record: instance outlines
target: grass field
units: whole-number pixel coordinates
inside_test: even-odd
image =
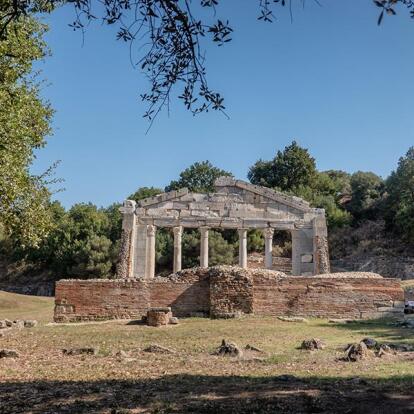
[[[380,358],[374,357],[355,363],[342,361],[344,345],[370,336],[381,342],[414,344],[413,330],[400,328],[390,321],[370,321],[347,324],[332,324],[325,320],[313,319],[306,323],[283,322],[273,318],[248,317],[235,320],[183,319],[179,325],[160,328],[153,328],[125,321],[64,325],[51,324],[54,299],[23,296],[0,292],[0,318],[19,318],[38,319],[42,323],[36,328],[8,331],[0,340],[0,348],[15,349],[21,354],[20,358],[0,358],[0,413],[30,412],[43,413],[179,413],[183,412],[206,413],[267,413],[359,412],[379,413],[414,412],[414,352],[405,352]],[[265,353],[245,352],[242,358],[217,357],[211,354],[224,338],[235,342],[241,347],[250,344],[262,349]],[[297,349],[304,338],[318,337],[326,342],[325,350],[311,352]],[[64,356],[61,349],[69,347],[99,347],[98,355]],[[158,354],[143,352],[144,347],[154,343],[173,349],[176,354]],[[121,357],[116,354],[121,350],[126,353]]]

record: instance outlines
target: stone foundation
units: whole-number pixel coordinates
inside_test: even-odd
[[[203,314],[217,317],[238,314],[247,314],[285,316],[299,316],[349,318],[374,318],[393,315],[403,315],[404,294],[398,279],[387,279],[374,274],[345,273],[303,277],[287,276],[281,272],[225,266],[184,270],[167,277],[157,277],[150,280],[140,279],[88,280],[62,280],[56,283],[56,296],[54,321],[59,322],[116,319],[140,319],[151,307],[170,307],[174,315],[181,317]]]

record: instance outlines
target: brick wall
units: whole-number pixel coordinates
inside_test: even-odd
[[[239,314],[246,314],[253,313],[253,280],[248,271],[244,271],[238,268],[232,268],[222,271],[220,267],[210,269],[210,316],[215,317],[232,317]]]
[[[373,318],[390,315],[395,313],[402,314],[404,295],[398,280],[382,278],[378,279],[360,278],[337,278],[299,277],[277,278],[254,275],[254,313],[260,315],[281,315],[304,316],[348,318]]]
[[[271,271],[234,268],[222,266],[215,268],[186,270],[166,278],[159,277],[149,281],[137,279],[95,280],[63,280],[56,283],[55,322],[87,320],[99,320],[119,318],[136,319],[145,314],[148,307],[171,306],[174,315],[181,317],[201,312],[206,314],[235,313],[241,312],[262,315],[286,315],[349,318],[367,318],[383,316],[395,313],[402,313],[404,294],[397,279],[297,277],[287,277],[280,273]]]
[[[156,278],[149,282],[142,279],[90,280],[61,280],[56,283],[55,306],[54,320],[58,322],[88,320],[124,319],[137,319],[144,315],[149,307],[156,307],[171,306],[174,316],[188,316],[192,313],[199,312],[209,314],[209,284],[206,272],[197,275],[187,274],[183,270],[181,278]]]

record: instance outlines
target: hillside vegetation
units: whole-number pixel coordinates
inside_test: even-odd
[[[347,270],[371,270],[388,276],[406,279],[414,277],[414,165],[414,146],[399,161],[397,167],[387,179],[383,179],[372,172],[359,171],[352,174],[338,170],[317,171],[316,161],[307,150],[294,142],[281,150],[269,161],[259,160],[250,167],[247,175],[251,183],[269,187],[304,198],[314,207],[325,209],[329,228],[331,258],[335,260],[336,268]],[[37,245],[28,246],[21,243],[22,235],[17,232],[3,236],[0,245],[0,253],[3,262],[7,264],[6,269],[0,276],[0,284],[18,284],[19,280],[36,279],[40,274],[41,284],[65,277],[88,278],[112,278],[116,273],[122,219],[117,202],[106,208],[99,208],[91,203],[76,204],[66,211],[58,201],[49,203],[49,212],[53,222],[51,229]],[[187,187],[190,191],[203,192],[214,192],[214,182],[219,176],[232,174],[205,161],[195,163],[185,170],[164,189],[143,187],[126,197],[137,201],[162,192]],[[210,265],[231,264],[237,262],[238,242],[237,231],[213,229],[210,233],[209,248]],[[171,272],[173,252],[173,236],[170,229],[157,230],[156,249],[156,271],[161,274]],[[186,229],[183,235],[183,268],[194,267],[198,262],[200,239],[198,230]],[[276,255],[291,256],[290,235],[286,232],[276,232],[274,244],[279,246],[275,251]],[[263,253],[264,241],[261,230],[250,230],[248,234],[248,251]]]

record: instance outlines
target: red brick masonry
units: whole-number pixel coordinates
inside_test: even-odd
[[[202,313],[206,315],[218,315],[240,313],[253,313],[259,315],[280,315],[349,318],[372,318],[402,314],[404,294],[398,279],[376,278],[356,278],[346,277],[336,278],[311,276],[311,277],[282,276],[277,272],[258,270],[247,270],[222,266],[213,268],[184,270],[167,278],[157,277],[150,281],[138,279],[90,280],[62,280],[56,283],[55,314],[53,319],[57,322],[114,319],[121,318],[132,319],[141,318],[149,307],[159,307],[170,306],[174,316],[184,317]]]

